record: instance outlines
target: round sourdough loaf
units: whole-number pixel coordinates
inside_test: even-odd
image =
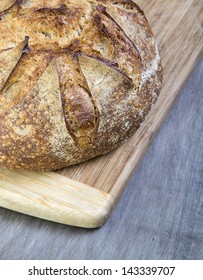
[[[0,165],[13,169],[52,170],[78,163],[108,152],[117,147],[135,132],[157,98],[160,91],[162,78],[162,70],[157,46],[150,27],[141,9],[132,0],[51,0],[3,0],[0,4]]]

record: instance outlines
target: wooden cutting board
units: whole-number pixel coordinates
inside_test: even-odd
[[[126,142],[118,149],[104,156],[99,157],[82,164],[55,172],[15,172],[4,169],[0,169],[0,206],[30,215],[57,222],[76,226],[94,228],[102,225],[107,220],[126,186],[127,182],[132,174],[135,170],[172,105],[177,95],[196,63],[202,53],[203,47],[203,0],[147,0],[149,1],[138,0],[137,2],[145,12],[152,27],[158,42],[164,70],[164,82],[163,89],[157,102],[138,131]]]

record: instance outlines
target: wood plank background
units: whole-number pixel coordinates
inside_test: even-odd
[[[164,70],[164,79],[163,88],[157,102],[150,112],[138,131],[127,141],[119,148],[108,154],[78,165],[61,170],[56,175],[56,172],[33,173],[27,172],[14,172],[0,169],[0,205],[10,209],[42,218],[78,226],[91,227],[96,227],[105,222],[126,187],[127,182],[143,157],[153,138],[163,121],[185,81],[195,65],[202,52],[203,46],[203,1],[195,0],[174,0],[168,1],[164,0],[140,1],[138,2],[144,10],[151,24],[158,42]],[[96,192],[99,196],[95,199]],[[70,192],[70,189],[75,190]]]
[[[73,259],[109,259],[158,259],[203,259],[203,168],[203,109],[202,97],[203,89],[203,62],[201,62],[168,118],[165,122],[147,154],[130,182],[126,191],[108,223],[97,231],[73,228],[26,216],[0,208],[0,259]],[[150,116],[136,135],[120,148],[110,154],[81,165],[60,171],[64,175],[110,193],[118,198],[126,186],[126,182],[133,170],[137,166],[153,137],[154,133],[150,134],[148,128],[151,127],[153,131],[157,130],[173,102],[170,96],[171,91],[177,95],[179,91],[202,51],[202,26],[203,4],[202,0],[163,0],[139,1],[139,4],[143,7],[149,19],[159,43],[162,60],[165,69],[163,95],[151,113],[160,117],[150,122]],[[123,160],[127,161],[127,166],[123,164]],[[136,147],[137,152],[132,154]],[[115,168],[111,169],[113,163]],[[139,139],[138,143],[134,139]]]
[[[136,172],[133,176],[110,219],[104,226],[96,230],[91,230],[72,227],[38,219],[1,208],[0,213],[0,259],[127,259],[203,259],[203,120],[203,59],[194,72],[160,130]]]

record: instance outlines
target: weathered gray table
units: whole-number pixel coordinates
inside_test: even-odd
[[[0,259],[203,259],[203,59],[193,73],[190,79],[167,118],[135,174],[108,222],[102,228],[95,230],[90,230],[66,226],[30,217],[0,208]]]

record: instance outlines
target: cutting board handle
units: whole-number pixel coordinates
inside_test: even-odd
[[[91,187],[82,183],[52,172],[16,172],[1,168],[0,169],[0,206],[6,208],[19,212],[44,219],[60,223],[87,228],[97,228],[104,224],[111,214],[114,203],[114,199],[113,196],[107,193]]]

